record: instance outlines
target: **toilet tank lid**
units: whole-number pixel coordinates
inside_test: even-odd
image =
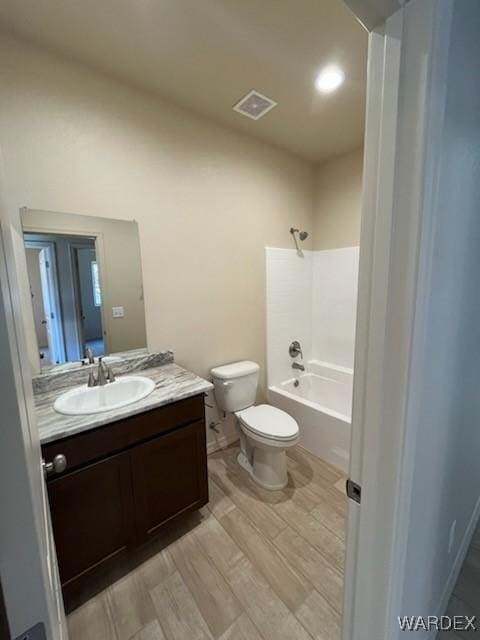
[[[252,374],[258,372],[260,368],[258,364],[252,361],[242,361],[216,367],[211,370],[211,374],[213,378],[221,379],[225,380],[237,378]]]

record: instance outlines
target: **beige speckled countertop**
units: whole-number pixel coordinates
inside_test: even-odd
[[[95,428],[183,399],[207,392],[214,387],[211,383],[173,363],[127,373],[129,375],[136,375],[148,377],[155,381],[155,390],[145,398],[135,403],[107,412],[76,416],[59,414],[54,410],[53,405],[57,397],[76,386],[46,391],[35,396],[38,425],[41,443],[43,444],[74,435],[87,430]]]

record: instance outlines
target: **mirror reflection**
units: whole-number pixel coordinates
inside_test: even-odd
[[[42,369],[49,366],[146,347],[146,339],[140,252],[137,222],[23,209],[22,214],[26,260],[32,306],[35,337]]]

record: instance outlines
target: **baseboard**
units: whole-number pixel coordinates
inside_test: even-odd
[[[213,453],[216,451],[221,450],[226,448],[232,444],[238,441],[239,439],[237,434],[233,434],[229,436],[223,435],[216,435],[214,440],[207,443],[207,456]]]
[[[458,578],[468,551],[476,527],[480,516],[480,496],[476,504],[469,523],[467,527],[453,564],[442,594],[437,611],[438,616],[444,615]]]

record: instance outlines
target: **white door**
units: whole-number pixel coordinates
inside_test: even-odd
[[[46,320],[47,333],[50,356],[50,360],[52,364],[66,362],[61,310],[60,306],[59,285],[56,265],[55,244],[48,242],[37,242],[31,244],[42,249],[39,255],[40,271]]]
[[[41,240],[26,240],[24,245],[28,248],[39,249],[39,264],[42,292],[43,305],[45,313],[45,323],[48,343],[49,357],[50,364],[59,364],[66,361],[63,325],[60,300],[60,288],[56,265],[56,260],[55,243]]]
[[[49,283],[48,271],[50,262],[49,262],[47,254],[47,249],[43,248],[39,253],[39,261],[43,298],[43,303],[45,314],[45,323],[47,335],[47,340],[49,352],[50,364],[60,363],[60,361],[55,339],[53,328],[53,323],[55,320],[55,311],[51,304],[52,298]]]
[[[0,475],[0,508],[2,516],[0,530],[0,576],[11,635],[14,639],[36,625],[44,626],[47,640],[66,640],[67,636],[64,612],[42,468],[38,431],[36,426],[30,365],[28,359],[25,335],[21,318],[21,303],[14,258],[14,241],[23,241],[18,213],[13,219],[8,215],[2,199],[2,170],[0,157],[0,396],[1,418]]]
[[[413,487],[416,429],[415,414],[422,403],[432,403],[432,398],[419,398],[418,370],[422,336],[431,332],[424,319],[431,303],[430,283],[425,275],[438,251],[432,242],[439,206],[430,195],[435,190],[444,125],[442,121],[448,83],[446,72],[450,43],[450,23],[455,0],[410,0],[405,7],[390,17],[382,27],[370,34],[367,113],[360,265],[350,477],[361,487],[361,505],[349,500],[343,640],[390,640],[405,637],[396,616],[408,615],[441,616],[443,603],[434,602],[420,610],[403,610],[405,590],[425,569],[420,558],[414,572],[405,573],[408,545],[415,547],[419,540],[408,540],[411,527],[410,508],[413,493],[428,496],[421,485]],[[436,389],[436,399],[451,392],[445,387]],[[428,520],[420,518],[416,523],[420,531]],[[443,335],[438,337],[438,349],[442,348]],[[420,631],[411,637],[428,637]],[[433,450],[436,445],[434,437],[429,447]],[[473,9],[476,3],[464,1]],[[444,253],[444,263],[451,257]],[[444,551],[436,547],[439,557]]]

